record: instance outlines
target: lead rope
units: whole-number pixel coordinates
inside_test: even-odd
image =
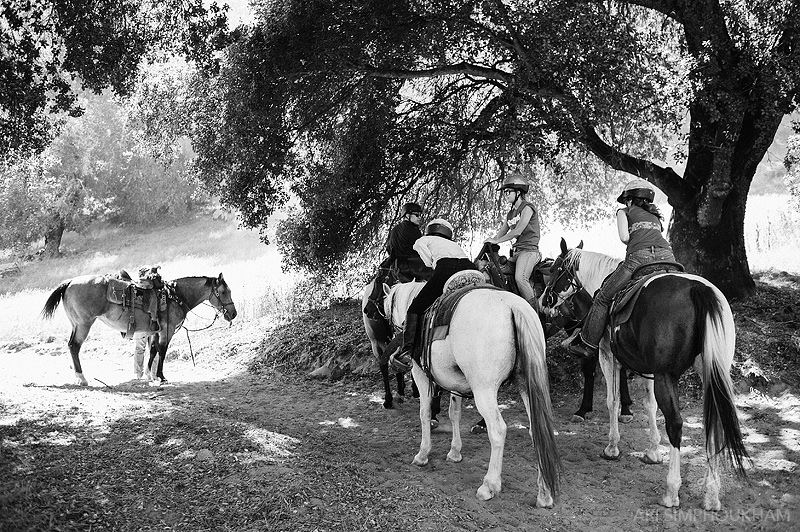
[[[221,311],[216,309],[215,315],[213,319],[209,325],[200,329],[191,330],[187,328],[182,324],[181,326],[186,332],[187,337],[187,341],[189,345],[191,358],[193,363],[193,367],[196,367],[196,365],[192,347],[189,332],[197,332],[208,329],[213,325],[220,315]],[[191,310],[188,312],[200,316]],[[212,306],[212,304],[207,306]]]

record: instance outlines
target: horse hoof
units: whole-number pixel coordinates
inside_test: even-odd
[[[463,458],[460,452],[458,452],[450,451],[448,454],[446,460],[452,462],[457,463],[462,462]]]
[[[586,421],[586,418],[581,416],[578,414],[573,414],[571,420],[571,422],[576,423],[582,423]]]
[[[433,417],[430,421],[430,428],[432,429],[436,429],[439,425],[440,423],[438,419],[434,418]]]
[[[653,465],[660,464],[663,462],[660,460],[654,460],[651,458],[646,454],[639,458],[639,460],[643,463],[649,465]]]
[[[494,496],[494,494],[490,488],[484,484],[477,491],[476,496],[479,500],[486,501],[491,500]]]
[[[679,501],[678,497],[671,497],[666,495],[662,498],[661,503],[665,508],[675,508],[679,507]]]
[[[629,415],[621,414],[618,419],[621,423],[627,424],[631,422],[634,418],[635,417],[631,414]]]
[[[426,466],[428,462],[427,458],[422,459],[417,456],[416,455],[412,461],[412,464],[417,466],[420,467]]]
[[[479,434],[486,433],[487,431],[486,427],[480,424],[476,424],[471,427],[470,432],[474,434]]]
[[[609,455],[604,451],[600,455],[601,458],[608,461],[619,461],[621,457],[619,454],[615,456]]]

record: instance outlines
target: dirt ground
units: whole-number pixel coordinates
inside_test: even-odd
[[[402,530],[607,531],[674,530],[800,530],[800,396],[794,382],[752,389],[747,380],[739,382],[737,400],[753,465],[748,483],[723,474],[722,512],[702,511],[701,401],[689,381],[682,396],[683,430],[681,509],[666,509],[657,504],[665,490],[667,449],[661,418],[663,465],[648,466],[637,460],[647,443],[646,421],[641,411],[643,384],[633,381],[635,421],[620,427],[622,460],[610,463],[598,457],[608,438],[603,379],[596,388],[594,417],[583,424],[569,420],[578,403],[577,363],[564,356],[550,369],[557,441],[564,465],[563,490],[553,509],[535,509],[536,469],[524,409],[511,385],[500,390],[508,429],[501,495],[485,503],[474,497],[487,468],[490,448],[486,434],[469,434],[469,425],[480,418],[469,400],[465,403],[463,463],[446,462],[451,428],[444,417],[434,433],[431,463],[422,469],[410,464],[421,439],[416,401],[407,393],[405,403],[395,410],[382,409],[382,388],[373,371],[360,375],[348,371],[342,380],[316,380],[278,356],[270,356],[265,323],[251,322],[210,329],[192,336],[195,367],[186,344],[177,343],[164,371],[171,383],[159,387],[133,380],[132,345],[97,325],[81,356],[90,387],[75,387],[64,337],[1,346],[0,405],[0,530],[272,530],[301,531]],[[358,311],[351,308],[339,323],[363,354],[369,351],[362,331],[354,330]],[[305,336],[293,335],[291,324],[282,328],[283,339],[294,337],[297,357],[309,349]],[[326,339],[354,358],[333,334]],[[769,327],[766,318],[755,316],[758,327]]]

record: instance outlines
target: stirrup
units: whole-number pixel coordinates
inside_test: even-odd
[[[591,358],[597,355],[599,351],[599,349],[589,345],[580,340],[579,341],[569,346],[568,349],[569,353],[582,359],[586,359]]]
[[[410,354],[407,352],[398,352],[400,353],[395,353],[390,356],[389,361],[392,366],[395,370],[403,372],[407,372],[411,371],[412,367],[412,360]]]

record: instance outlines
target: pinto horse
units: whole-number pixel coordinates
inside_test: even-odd
[[[552,507],[558,489],[561,466],[554,437],[543,331],[537,314],[523,298],[509,292],[490,289],[476,289],[463,296],[453,314],[447,337],[432,342],[429,367],[427,371],[414,361],[412,373],[420,392],[420,417],[422,432],[420,448],[412,463],[419,466],[427,465],[431,446],[431,396],[434,383],[451,392],[449,414],[452,424],[452,441],[446,460],[458,463],[462,460],[460,426],[462,396],[473,396],[477,409],[486,421],[491,450],[488,470],[476,495],[480,500],[489,500],[500,492],[503,456],[507,427],[502,417],[497,400],[498,389],[502,383],[511,378],[516,380],[529,420],[529,433],[538,456],[538,485],[537,506]],[[395,324],[404,315],[411,300],[407,293],[415,288],[411,282],[394,286],[387,296],[385,304]]]
[[[666,494],[660,502],[667,507],[679,506],[680,470],[680,451],[683,421],[679,410],[678,383],[680,376],[693,364],[703,383],[705,447],[707,467],[704,479],[704,510],[720,511],[720,479],[718,469],[720,463],[731,468],[743,479],[746,475],[743,462],[750,461],[743,443],[733,395],[730,371],[735,349],[735,327],[730,306],[718,288],[702,277],[673,271],[650,278],[641,289],[628,321],[608,328],[600,344],[600,363],[607,385],[607,403],[610,419],[609,443],[600,456],[616,461],[620,456],[617,417],[619,409],[619,372],[622,365],[647,378],[647,394],[644,403],[650,426],[650,444],[641,460],[649,465],[663,462],[659,451],[660,435],[656,422],[656,409],[661,408],[670,444]],[[584,289],[593,294],[609,274],[615,270],[620,261],[605,255],[576,248],[570,250],[562,239],[562,253],[556,260],[548,287],[560,301],[569,300]]]
[[[384,395],[383,408],[388,409],[394,408],[394,398],[392,393],[388,357],[383,353],[392,336],[392,327],[389,321],[384,318],[378,319],[371,319],[363,312],[369,301],[369,297],[373,290],[375,279],[364,288],[361,307],[364,326],[375,359],[378,363],[384,386]],[[396,372],[396,382],[398,398],[398,402],[402,401],[405,393],[405,372]],[[414,397],[418,396],[416,385],[412,382]],[[423,284],[417,283],[419,287],[414,294],[418,292]]]
[[[167,298],[166,310],[160,313],[159,320],[160,329],[158,333],[149,330],[150,315],[142,309],[133,309],[107,300],[108,277],[89,275],[81,276],[63,281],[49,296],[41,313],[43,318],[49,319],[63,300],[65,313],[73,326],[68,343],[78,384],[85,387],[89,384],[83,374],[79,356],[80,349],[94,323],[98,319],[117,331],[127,331],[132,311],[136,322],[135,332],[146,332],[152,335],[157,333],[159,356],[157,375],[164,383],[163,364],[167,348],[173,335],[182,324],[188,312],[206,299],[230,323],[238,314],[231,298],[230,289],[220,273],[219,277],[185,277],[166,282]]]

